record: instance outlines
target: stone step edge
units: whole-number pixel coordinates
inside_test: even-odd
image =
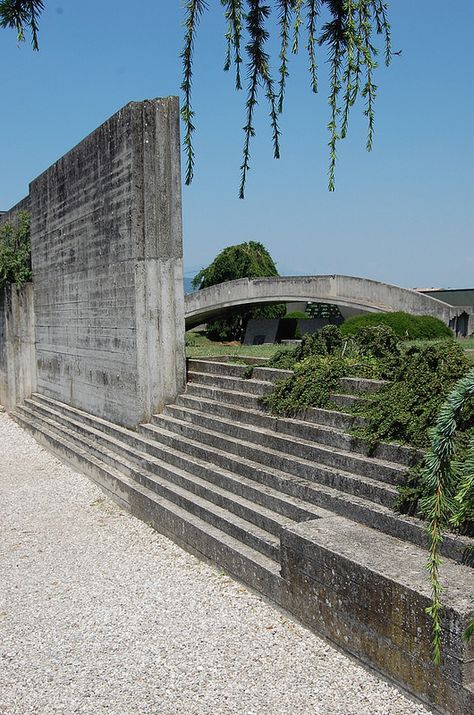
[[[221,543],[227,543],[234,551],[249,554],[254,562],[274,576],[279,576],[280,567],[276,561],[190,512],[130,478],[111,466],[48,429],[41,423],[30,422],[15,410],[11,414],[16,421],[30,431],[38,432],[46,437],[49,446],[50,441],[60,449],[53,449],[54,453],[62,460],[66,459],[62,450],[67,450],[70,458],[66,460],[76,469],[82,471],[74,459],[75,454],[81,456],[84,461],[106,473],[112,475],[117,482],[170,512],[179,516],[183,522],[192,523],[206,533],[212,535],[215,540]],[[90,478],[105,490],[111,498],[133,514],[138,516],[130,507],[130,502],[123,498],[117,493],[106,487],[92,475],[88,474]],[[163,533],[171,539],[186,547],[187,542],[179,538],[175,539],[173,532],[163,530],[157,525],[153,525],[156,530]],[[204,557],[212,559],[213,557],[197,550],[193,544],[189,542],[190,552],[195,553],[201,553]],[[238,578],[242,578],[241,574],[232,571]]]
[[[77,416],[79,420],[93,421],[117,432],[125,434],[139,441],[143,440],[147,443],[153,444],[153,440],[147,440],[143,436],[142,429],[154,427],[153,423],[140,425],[138,431],[134,431],[120,426],[70,406],[65,403],[61,403],[44,395],[34,394],[30,401],[38,400],[40,402],[46,402],[51,405],[56,405],[59,410],[64,410]],[[318,465],[318,468],[329,473],[335,473],[345,478],[364,482],[377,488],[386,488],[391,492],[392,485],[355,474],[346,470],[330,467],[326,465]],[[346,492],[340,491],[335,488],[321,485],[316,481],[306,480],[310,484],[315,487],[319,487],[330,490],[343,497],[347,495],[356,500],[360,500],[364,504],[374,504],[384,509],[388,509],[379,504],[353,494]],[[238,457],[239,461],[243,461],[256,468],[279,476],[285,474],[285,472],[263,464],[251,459]],[[229,458],[237,459],[237,455],[231,455],[217,448],[202,444],[193,439],[188,439],[189,442],[199,447],[204,447],[210,451],[220,452]],[[294,458],[304,464],[312,465],[312,462],[303,458]],[[264,450],[281,457],[281,452],[269,449]],[[173,432],[168,433],[177,439],[180,436]],[[204,430],[211,433],[215,436],[222,436],[218,433],[214,433],[210,430]],[[247,444],[241,440],[237,440],[234,438],[229,438],[244,444]],[[197,430],[196,426],[189,423],[182,423],[192,426]],[[291,475],[296,479],[303,479],[295,475]],[[197,458],[201,463],[205,462],[201,458]],[[224,469],[218,465],[213,465],[220,469]],[[387,510],[392,514],[392,510]]]
[[[371,457],[367,457],[362,454],[341,449],[318,442],[292,436],[262,427],[256,427],[252,431],[248,425],[239,423],[242,428],[256,434],[263,434],[267,436],[281,438],[282,442],[296,443],[309,448],[315,447],[324,452],[350,458],[357,462],[374,464],[383,468],[388,468],[400,473],[401,477],[405,474],[406,470],[404,466],[396,463]],[[194,414],[196,416],[203,415],[206,419],[213,420],[213,416],[201,413],[199,411],[173,404],[165,406],[171,410],[181,410],[185,412]],[[224,425],[235,425],[234,421],[216,417],[214,421]],[[164,417],[164,413],[153,415],[152,419]],[[295,457],[295,459],[309,461],[315,461],[302,457]],[[275,452],[284,450],[275,450],[270,448],[264,450]],[[370,480],[375,483],[379,481],[385,484],[384,480]],[[241,438],[231,438],[243,442]],[[215,435],[222,434],[219,430]],[[215,431],[209,429],[210,433]]]
[[[291,484],[303,483],[312,490],[332,495],[336,499],[348,501],[356,506],[368,510],[377,517],[388,517],[390,521],[396,521],[403,528],[416,531],[417,539],[426,534],[426,524],[419,519],[395,513],[389,509],[360,497],[334,489],[300,477],[294,477],[271,467],[266,467],[246,458],[238,458],[214,447],[205,447],[227,459],[244,463],[257,471],[271,475],[277,479],[287,481]],[[144,437],[135,431],[114,424],[100,418],[44,395],[35,392],[34,397],[60,407],[79,416],[113,428],[115,432],[121,432],[134,437]],[[446,533],[441,546],[443,552],[447,549],[452,553],[443,553],[444,558],[448,558],[459,562],[466,550],[472,547],[472,540],[467,537]],[[163,432],[169,439],[180,442],[179,436],[174,433],[161,430],[152,424],[140,426],[155,433]],[[313,502],[308,502],[311,506],[335,514],[339,513]],[[386,527],[366,524],[369,528],[386,533]],[[418,545],[413,536],[401,540]],[[200,448],[204,446],[188,438],[187,442]],[[287,495],[299,499],[293,495],[281,490],[282,495]],[[154,440],[147,440],[152,446]],[[338,470],[342,474],[352,475]]]
[[[284,434],[291,437],[294,433],[290,430],[281,432],[276,426],[284,422],[295,428],[308,426],[317,428],[329,434],[340,434],[360,443],[361,447],[350,451],[365,456],[369,456],[363,451],[363,447],[367,448],[367,443],[363,440],[358,438],[341,428],[325,424],[321,424],[306,420],[302,417],[294,416],[279,416],[262,410],[251,408],[245,408],[242,406],[231,403],[226,403],[217,399],[184,393],[178,396],[177,405],[181,397],[195,401],[200,401],[210,405],[215,404],[228,405],[229,409],[233,410],[241,414],[244,419],[248,413],[257,417],[262,417],[275,422],[276,427],[268,427],[278,434]],[[419,459],[422,454],[421,450],[416,450],[406,446],[393,443],[379,442],[378,447],[391,449],[400,453],[402,461],[382,459],[376,455],[369,457],[407,467],[414,462],[415,456]],[[241,423],[246,424],[245,420]]]
[[[142,445],[145,450],[147,445],[172,454],[188,462],[194,462],[206,469],[212,468],[213,473],[241,482],[247,482],[250,489],[256,490],[273,498],[293,504],[296,508],[309,513],[314,518],[321,518],[333,512],[322,507],[293,495],[270,486],[263,481],[253,480],[213,463],[174,448],[166,446],[154,439],[149,439],[143,434],[116,425],[86,413],[76,414],[79,410],[44,396],[37,395],[27,400],[25,404],[32,404],[33,408],[42,409],[90,433],[98,435],[98,438],[121,447],[123,443],[107,431],[102,432],[86,422],[102,421],[104,429],[124,434]],[[204,446],[192,439],[187,439],[188,443],[211,453],[224,455],[227,460],[244,462],[250,466],[254,472],[260,472],[281,479],[293,481],[303,479],[294,475],[287,477],[286,473],[246,458],[238,458],[209,445]],[[305,480],[311,489],[327,491],[342,498],[349,498],[358,504],[380,507],[393,516],[393,511],[364,497],[341,491],[334,487],[309,480]],[[134,452],[153,463],[158,463],[162,461],[147,451],[143,452],[136,447],[128,446],[128,451]],[[358,480],[363,479],[342,470],[334,470],[323,465],[321,471],[335,472],[343,477]],[[182,442],[178,434],[164,430],[159,430],[177,441]],[[145,430],[153,425],[144,425],[140,426]],[[367,477],[366,482],[372,485],[372,481]],[[80,418],[75,421],[71,414]],[[69,414],[65,415],[66,410]]]
[[[184,498],[189,494],[200,507],[211,512],[215,512],[217,517],[224,518],[234,522],[237,527],[253,533],[255,537],[271,542],[278,548],[279,542],[278,535],[271,532],[229,509],[221,506],[209,499],[171,481],[167,482],[166,478],[140,467],[140,462],[135,463],[122,456],[115,453],[109,448],[101,444],[99,451],[107,455],[111,460],[120,464],[130,472],[145,477],[151,484],[155,483],[160,486],[174,492]],[[278,514],[260,505],[256,505],[245,498],[216,486],[194,475],[187,473],[182,469],[175,467],[171,470],[168,464],[168,471],[173,472],[185,480],[200,483],[208,490],[220,495],[229,501],[240,502],[249,511],[262,514],[265,519],[274,521],[279,530],[296,521],[286,517],[277,518]],[[78,442],[90,449],[97,451],[94,440],[75,432],[70,428],[66,428],[55,420],[36,415],[34,411],[22,405],[17,408],[18,414],[25,414],[32,420],[44,421],[49,428],[73,443]],[[147,460],[147,455],[143,453],[142,460],[152,462],[153,460]],[[134,451],[131,447],[124,451]],[[136,457],[141,458],[139,451]],[[109,443],[113,440],[105,440]]]
[[[421,541],[426,541],[426,524],[418,518],[398,513],[380,504],[348,492],[344,492],[332,487],[299,476],[286,474],[286,472],[262,465],[247,458],[237,456],[211,446],[202,444],[191,438],[186,438],[185,443],[220,454],[225,458],[255,466],[261,472],[272,475],[279,479],[288,481],[290,485],[304,485],[316,494],[323,494],[343,504],[347,503],[359,510],[365,510],[371,514],[372,523],[355,518],[350,520],[360,523],[378,532],[385,533],[407,543],[423,548]],[[443,557],[460,563],[464,561],[467,551],[472,548],[472,538],[449,533],[445,533],[440,549]],[[166,440],[177,442],[182,442],[184,438],[175,432],[170,432],[153,424],[147,424],[139,426],[145,433],[160,436],[162,433]],[[387,529],[394,529],[393,523],[399,529],[407,529],[413,535],[404,537],[399,535],[391,534]],[[342,515],[331,506],[321,506],[318,499],[310,503],[320,508],[330,512],[335,515]],[[380,526],[375,523],[381,519]],[[387,518],[390,523],[386,523]]]

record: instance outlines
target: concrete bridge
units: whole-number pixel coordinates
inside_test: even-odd
[[[461,306],[453,306],[414,290],[364,278],[340,275],[319,275],[321,276],[247,278],[226,282],[185,295],[185,316],[187,329],[223,314],[228,309],[238,306],[251,306],[284,302],[309,301],[335,304],[352,312],[379,312],[402,311],[417,315],[430,315],[440,319],[456,331],[462,315],[467,313],[474,330],[474,318],[469,307]]]

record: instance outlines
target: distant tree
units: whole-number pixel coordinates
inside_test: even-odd
[[[241,278],[252,278],[274,276],[278,276],[277,268],[267,249],[259,242],[252,241],[227,247],[222,250],[208,267],[202,269],[193,280],[193,288],[202,289],[224,282]],[[285,314],[285,305],[280,305],[256,308],[241,308],[228,311],[225,317],[208,323],[208,334],[212,339],[223,340],[241,340],[244,335],[248,320],[252,318],[278,318]]]
[[[289,74],[289,53],[297,54],[302,43],[307,51],[310,86],[312,92],[318,92],[317,47],[326,46],[330,88],[328,99],[330,115],[328,124],[329,136],[329,191],[335,190],[336,143],[346,136],[350,111],[359,96],[363,99],[368,124],[367,151],[372,149],[374,126],[374,105],[377,88],[374,81],[378,50],[374,43],[374,34],[383,35],[385,63],[389,64],[392,56],[388,4],[383,0],[217,0],[215,4],[207,0],[185,0],[185,44],[181,55],[183,63],[183,100],[181,113],[185,127],[184,144],[187,158],[186,183],[191,183],[194,169],[194,151],[192,138],[195,128],[192,104],[193,52],[199,23],[205,11],[213,4],[221,5],[225,14],[227,47],[224,63],[224,71],[235,65],[235,85],[237,90],[242,90],[242,66],[245,61],[248,82],[239,196],[243,199],[250,162],[250,143],[255,134],[254,114],[258,101],[259,88],[263,89],[268,102],[273,138],[273,156],[279,159],[280,151],[279,115],[283,112],[286,84]],[[38,50],[38,19],[44,7],[43,0],[0,0],[0,26],[16,29],[19,40],[23,40],[27,29],[31,30],[33,49]],[[276,80],[272,75],[269,56],[266,50],[272,11],[277,20],[273,32],[279,35],[278,75]]]

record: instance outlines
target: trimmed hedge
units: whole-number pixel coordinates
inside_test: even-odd
[[[353,316],[345,321],[340,328],[342,335],[353,335],[362,328],[384,325],[390,327],[400,339],[429,339],[450,338],[454,337],[452,331],[440,320],[431,316],[417,316],[402,312],[392,312],[390,313],[373,313]]]

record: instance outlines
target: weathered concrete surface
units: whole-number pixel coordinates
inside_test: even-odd
[[[183,388],[185,379],[181,201],[178,99],[168,98],[128,104],[30,184],[32,261],[35,298],[38,391],[122,424],[134,426],[159,410]]]
[[[35,342],[34,331],[33,286],[29,283],[19,288],[8,283],[0,293],[0,402],[7,410],[11,410],[34,392],[36,388]]]
[[[418,315],[429,315],[439,318],[448,325],[466,309],[461,306],[453,306],[425,295],[413,290],[363,278],[339,275],[327,275],[325,276],[281,277],[241,279],[220,284],[186,295],[185,302],[186,328],[189,328],[212,318],[229,308],[240,305],[254,305],[278,302],[290,302],[298,300],[329,303],[359,309],[364,312],[379,312],[402,311]]]
[[[393,538],[341,517],[336,516],[307,522],[281,531],[281,551],[282,575],[288,586],[288,591],[283,593],[283,604],[310,627],[399,682],[423,700],[448,715],[466,715],[474,710],[474,642],[466,643],[461,636],[473,614],[474,571],[446,560],[441,567],[441,579],[446,588],[443,593],[442,632],[442,663],[440,667],[433,665],[431,648],[432,624],[424,609],[431,604],[431,589],[426,573],[426,552]]]

